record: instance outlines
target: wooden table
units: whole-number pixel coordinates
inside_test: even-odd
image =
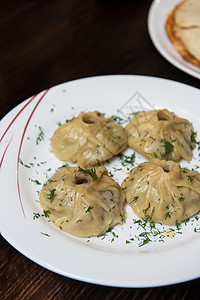
[[[77,1],[71,0],[31,0],[5,1],[1,0],[0,5],[0,113],[1,118],[20,102],[37,93],[47,88],[66,81],[89,76],[111,74],[131,74],[155,76],[175,80],[199,88],[200,84],[199,80],[183,72],[172,65],[161,56],[154,47],[150,39],[147,28],[147,16],[151,1],[132,0],[81,0]],[[1,251],[0,274],[0,299],[7,299],[132,299],[199,299],[199,291],[200,279],[196,279],[189,282],[164,287],[146,288],[118,288],[94,285],[70,279],[54,273],[41,267],[24,256],[17,251],[1,237],[0,242]]]

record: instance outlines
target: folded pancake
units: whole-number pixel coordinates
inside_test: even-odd
[[[169,14],[166,21],[166,29],[168,36],[176,49],[186,60],[200,68],[200,0],[184,0],[173,9]]]
[[[193,126],[187,119],[181,118],[166,109],[161,110],[147,111],[142,111],[135,115],[127,125],[125,128],[128,133],[128,145],[132,148],[136,150],[145,156],[149,159],[156,157],[156,158],[168,160],[178,161],[183,158],[189,162],[192,158],[193,154],[193,150],[196,144],[195,141],[195,134],[193,131]]]
[[[154,158],[148,162],[142,163],[132,169],[127,178],[122,182],[122,187],[126,192],[126,200],[132,208],[135,213],[141,218],[147,221],[151,221],[169,225],[175,225],[194,215],[200,211],[200,174],[196,171],[192,171],[186,168],[181,168],[178,162],[161,160]]]
[[[99,162],[103,162],[111,158],[124,150],[127,146],[127,134],[124,128],[117,124],[110,118],[105,118],[104,115],[97,111],[92,112],[80,113],[79,116],[64,124],[57,129],[51,140],[52,152],[61,160],[69,162],[77,162],[79,166],[83,167],[83,168],[96,165]]]
[[[125,216],[124,208],[125,200],[125,195],[118,183],[108,176],[108,173],[105,167],[101,166],[101,167],[90,169],[83,169],[79,167],[63,167],[57,170],[49,182],[42,187],[39,198],[41,206],[46,213],[53,224],[62,230],[69,233],[74,236],[83,237],[97,236],[103,234],[118,223],[122,223]]]

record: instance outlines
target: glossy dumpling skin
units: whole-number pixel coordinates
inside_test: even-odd
[[[61,160],[69,162],[77,162],[79,166],[84,167],[94,166],[99,162],[106,161],[124,150],[127,146],[127,134],[124,128],[117,124],[110,118],[105,118],[103,114],[96,111],[92,112],[82,113],[77,117],[65,124],[64,124],[57,129],[52,138],[51,143],[53,153]]]
[[[126,199],[133,210],[139,217],[147,221],[151,219],[154,222],[170,225],[175,225],[194,215],[200,211],[200,174],[196,171],[192,171],[185,168],[181,168],[178,162],[161,160],[154,158],[148,162],[142,163],[132,169],[127,178],[122,182],[122,187],[126,192]]]
[[[156,157],[156,158],[168,160],[178,161],[183,158],[188,161],[192,160],[193,153],[192,151],[195,147],[195,137],[192,124],[186,119],[181,118],[177,116],[172,112],[170,112],[166,109],[161,110],[149,111],[142,111],[137,114],[133,117],[129,123],[125,128],[129,135],[128,140],[128,145],[142,154],[149,159]]]
[[[117,224],[122,222],[125,217],[124,211],[125,195],[118,183],[117,183],[110,177],[108,175],[106,168],[101,166],[97,168],[84,170],[79,167],[63,167],[57,170],[53,177],[49,181],[49,183],[43,186],[39,198],[41,206],[45,211],[50,211],[49,217],[53,225],[57,226],[62,230],[75,236],[82,237],[98,236],[106,232],[110,228]]]

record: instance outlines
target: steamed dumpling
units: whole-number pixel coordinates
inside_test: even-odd
[[[57,170],[53,177],[50,179],[48,184],[44,185],[40,193],[39,201],[44,211],[50,211],[49,218],[54,225],[71,234],[80,237],[84,237],[97,236],[106,232],[110,228],[118,223],[122,223],[124,216],[125,193],[122,191],[120,186],[109,176],[105,167],[102,166],[97,168],[84,170],[79,167],[63,167]]]
[[[110,118],[105,118],[103,114],[96,111],[92,112],[82,113],[77,117],[59,127],[54,134],[51,141],[52,149],[53,153],[61,160],[71,162],[77,162],[79,166],[84,167],[92,166],[111,158],[124,150],[127,146],[127,134],[124,128],[117,124]]]
[[[181,118],[177,116],[172,112],[170,112],[166,109],[161,110],[149,111],[142,111],[137,114],[133,117],[129,123],[125,128],[129,135],[128,140],[128,145],[132,148],[136,150],[145,156],[149,159],[156,157],[156,158],[168,160],[178,161],[182,158],[188,161],[192,160],[193,153],[192,151],[195,147],[195,138],[192,124],[186,119]]]
[[[142,163],[132,169],[127,178],[122,182],[122,187],[126,192],[126,199],[136,214],[141,218],[148,221],[150,218],[153,222],[157,222],[169,225],[174,225],[194,215],[200,211],[200,174],[196,171],[192,171],[186,168],[181,168],[177,162],[161,160],[154,158],[148,162]]]

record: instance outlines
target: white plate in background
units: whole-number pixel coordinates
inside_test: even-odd
[[[148,19],[148,28],[150,36],[154,45],[163,57],[167,60],[172,64],[181,70],[199,79],[200,79],[200,68],[186,61],[179,53],[174,47],[167,35],[165,27],[165,24],[168,13],[179,3],[182,1],[180,0],[156,0],[152,2],[149,10]]]

